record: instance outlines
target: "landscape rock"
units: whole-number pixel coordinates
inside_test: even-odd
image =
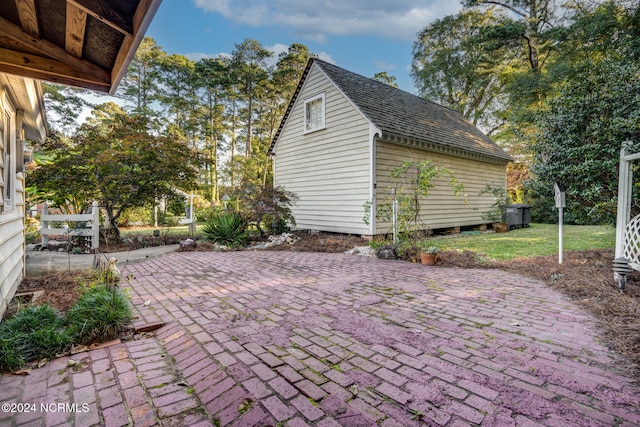
[[[197,244],[195,240],[190,238],[186,238],[188,239],[182,240],[179,243],[181,251],[182,250],[192,250],[196,248]]]
[[[352,254],[356,255],[373,257],[375,254],[374,250],[369,246],[357,246],[350,250],[344,252],[347,254]]]
[[[281,245],[286,243],[291,245],[297,241],[297,237],[290,233],[284,233],[278,236],[270,235],[268,238],[269,242],[265,243],[265,248],[269,248],[275,246]]]
[[[394,245],[388,244],[379,248],[376,252],[376,257],[380,259],[386,259],[397,260],[398,258],[398,254],[396,249]]]
[[[47,249],[54,252],[65,252],[68,244],[69,243],[65,241],[49,240],[47,245],[45,249]]]

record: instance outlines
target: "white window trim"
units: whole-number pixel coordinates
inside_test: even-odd
[[[326,109],[325,94],[324,92],[309,98],[304,101],[304,119],[303,117],[304,134],[312,133],[318,131],[322,130],[326,128]],[[321,99],[322,103],[321,104],[321,122],[319,126],[309,129],[307,126],[307,119],[308,105],[316,100]]]
[[[0,190],[2,193],[2,204],[0,207],[0,213],[4,213],[13,211],[15,202],[16,190],[16,150],[15,111],[8,102],[5,94],[1,94],[0,99],[0,114],[2,115],[4,144],[4,148],[0,150],[0,156],[2,156],[4,162],[2,174],[3,174],[3,185]]]

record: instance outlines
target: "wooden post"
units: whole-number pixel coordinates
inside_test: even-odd
[[[396,188],[392,188],[392,195],[393,199],[392,204],[392,225],[393,243],[394,245],[398,243],[397,215],[398,205],[396,193]]]
[[[93,214],[92,223],[92,236],[91,249],[95,249],[99,247],[99,230],[100,226],[99,219],[99,211],[98,202],[94,201],[92,205],[92,216]]]
[[[565,195],[565,190],[564,185],[560,184],[557,181],[554,185],[555,199],[555,204],[558,209],[559,221],[559,264],[562,265],[563,261],[563,220],[564,214],[563,210],[566,206]]]
[[[631,141],[626,141],[622,143],[622,147],[620,152],[619,171],[618,196],[616,232],[615,258],[624,257],[625,233],[626,226],[630,220],[630,213],[632,190],[633,172],[630,166],[631,161],[626,158],[631,145]]]
[[[46,248],[48,245],[48,235],[46,232],[48,229],[48,222],[47,220],[43,220],[42,222],[41,220],[41,244],[42,248]],[[43,217],[48,214],[48,207],[47,202],[44,202],[43,205],[42,213],[42,217]]]

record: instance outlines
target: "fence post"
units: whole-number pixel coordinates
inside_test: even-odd
[[[46,234],[46,230],[48,229],[48,225],[49,221],[45,220],[41,221],[41,247],[45,249],[48,245],[48,234]],[[48,214],[48,207],[47,202],[45,202],[44,201],[42,210],[42,214],[41,218]]]
[[[98,202],[94,201],[92,205],[92,213],[93,217],[92,222],[92,238],[91,249],[95,249],[99,247],[99,230],[100,226],[99,219],[99,213]]]

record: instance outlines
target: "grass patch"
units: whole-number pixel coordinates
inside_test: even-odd
[[[80,297],[74,306],[64,315],[47,305],[31,306],[24,308],[0,324],[0,371],[15,371],[22,368],[31,361],[43,359],[50,359],[66,352],[75,344],[87,344],[109,340],[114,338],[129,325],[133,317],[126,295],[120,289],[114,288],[110,289],[103,285],[96,285],[88,288]]]
[[[181,236],[185,236],[189,235],[189,229],[188,225],[180,225],[182,226],[165,227],[167,226],[151,227],[129,227],[131,228],[124,227],[120,228],[120,233],[122,238],[126,237],[145,236],[153,236],[154,230],[159,230],[161,236],[171,236],[176,235]],[[197,224],[195,238],[201,238],[205,235],[201,232],[202,224]]]
[[[435,237],[428,239],[431,245],[439,247],[440,251],[462,251],[466,250],[486,254],[487,259],[506,260],[523,257],[529,257],[558,254],[558,224],[531,224],[530,228],[512,230],[507,233],[487,233],[476,235],[461,235],[453,237]],[[563,242],[564,250],[612,249],[615,245],[615,228],[610,226],[592,226],[564,225]]]
[[[98,285],[90,288],[82,294],[75,305],[70,309],[65,318],[68,328],[74,336],[75,343],[88,344],[97,341],[105,341],[113,339],[130,323],[133,317],[126,295],[119,288],[110,288],[104,285]]]
[[[28,307],[20,311],[15,315],[0,325],[0,370],[16,370],[22,367],[26,362],[37,359],[55,357],[55,355],[66,350],[71,344],[71,334],[64,328],[62,315],[49,306]]]

